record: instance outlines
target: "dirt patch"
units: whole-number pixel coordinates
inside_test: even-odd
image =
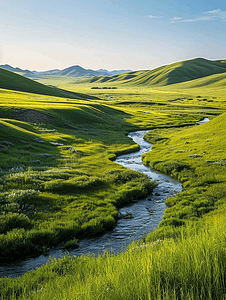
[[[17,120],[27,122],[35,123],[50,124],[54,123],[54,118],[53,118],[38,111],[30,109],[26,110],[25,110],[22,112],[17,113],[13,115],[13,119],[14,118]]]

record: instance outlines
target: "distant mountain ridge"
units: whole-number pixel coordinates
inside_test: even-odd
[[[78,65],[76,65],[66,68],[62,70],[56,69],[39,72],[37,71],[24,70],[17,67],[15,68],[7,64],[3,65],[0,65],[0,68],[13,72],[17,73],[26,77],[33,78],[35,78],[39,76],[49,76],[53,75],[58,76],[81,77],[88,77],[99,76],[103,75],[106,76],[110,76],[127,72],[129,72],[132,70],[119,70],[109,71],[105,69],[94,70],[90,69],[85,69]]]
[[[220,60],[212,61],[202,58],[196,58],[189,60],[183,61],[164,66],[151,70],[145,70],[130,72],[112,76],[98,76],[85,79],[79,82],[93,83],[98,84],[98,83],[119,84],[125,84],[141,86],[163,86],[190,81],[202,78],[216,74],[226,73],[226,60]]]
[[[23,70],[17,67],[15,68],[7,64],[3,65],[0,65],[0,68],[16,73],[20,73],[24,75],[22,76],[29,77],[33,75],[33,72],[29,70]]]
[[[213,81],[216,86],[218,81],[221,86],[224,82],[226,73],[226,60],[209,60],[202,58],[196,58],[189,60],[183,61],[159,67],[155,69],[151,70],[130,71],[130,70],[117,70],[110,72],[104,69],[102,69],[95,71],[91,69],[85,69],[78,65],[72,66],[62,70],[57,69],[40,72],[27,70],[23,70],[19,68],[14,68],[9,65],[4,65],[0,66],[2,68],[33,79],[38,79],[42,76],[47,76],[52,75],[74,77],[79,77],[83,80],[77,82],[86,83],[98,84],[119,85],[154,86],[164,86],[189,82],[190,86],[199,85],[205,85],[213,83]],[[195,83],[196,79],[200,82]],[[220,75],[217,77],[214,75]]]

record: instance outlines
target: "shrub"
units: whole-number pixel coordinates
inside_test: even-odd
[[[74,239],[69,241],[68,241],[65,243],[63,248],[69,250],[70,250],[74,249],[78,247],[78,239]]]
[[[171,218],[164,220],[159,223],[159,228],[166,226],[170,226],[177,227],[185,225],[185,221],[175,218]]]
[[[37,190],[33,190],[29,189],[30,190],[12,190],[9,192],[5,192],[0,194],[0,213],[4,214],[17,212],[21,212],[22,211],[20,210],[24,208],[26,204],[31,203],[37,198],[41,191]]]
[[[130,170],[113,170],[107,173],[108,177],[110,177],[110,180],[116,183],[126,183],[134,179],[142,178],[145,177],[144,175],[138,172]]]
[[[165,162],[161,164],[161,162],[158,166],[158,169],[161,171],[163,171],[168,174],[170,174],[174,171],[179,172],[183,170],[184,169],[189,169],[189,165],[183,162],[177,161],[167,161],[169,162]]]
[[[168,207],[171,207],[175,205],[176,203],[176,197],[171,197],[167,198],[165,202]]]
[[[0,233],[6,234],[7,232],[13,229],[18,228],[30,229],[32,227],[30,219],[25,215],[23,214],[14,213],[10,213],[6,215],[2,215],[0,218]]]
[[[78,176],[68,180],[66,180],[58,179],[46,182],[44,188],[49,191],[56,192],[66,193],[69,192],[74,192],[77,190],[89,189],[95,187],[95,188],[100,186],[105,183],[105,181],[95,176]]]

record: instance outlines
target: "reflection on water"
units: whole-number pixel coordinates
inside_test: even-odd
[[[208,122],[209,121],[209,117],[208,119],[207,117],[195,123],[199,124],[203,124]]]
[[[153,180],[156,180],[159,184],[148,197],[135,203],[133,203],[119,210],[120,215],[132,214],[134,218],[128,219],[119,219],[115,228],[111,231],[103,235],[89,239],[82,239],[79,243],[79,248],[69,251],[70,255],[79,255],[91,253],[96,255],[106,250],[112,250],[116,253],[121,251],[123,248],[134,240],[141,239],[144,234],[155,229],[161,221],[166,208],[165,201],[168,197],[173,196],[175,190],[177,193],[181,192],[182,188],[180,183],[167,176],[152,170],[142,164],[141,155],[147,152],[149,152],[152,145],[143,139],[144,135],[147,131],[137,131],[129,134],[128,136],[132,138],[134,142],[140,145],[140,150],[136,152],[119,156],[115,161],[117,163],[127,168],[142,172],[148,176]],[[42,255],[36,258],[29,258],[24,260],[20,260],[12,263],[8,263],[0,265],[0,277],[4,276],[17,277],[22,275],[28,271],[39,267],[47,262],[51,258],[58,258],[68,254],[65,251],[58,247],[51,250],[48,256]]]

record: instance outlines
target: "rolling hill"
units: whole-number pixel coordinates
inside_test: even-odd
[[[14,90],[18,91],[31,93],[61,97],[81,99],[91,99],[95,98],[84,94],[68,92],[69,91],[60,90],[53,87],[46,86],[30,79],[14,73],[10,71],[3,69],[0,68],[0,88],[5,89]]]
[[[82,80],[81,82],[94,83],[101,83],[124,84],[134,85],[149,86],[151,85],[156,86],[162,86],[171,85],[176,83],[185,82],[197,79],[216,74],[226,73],[226,60],[218,61],[212,61],[201,58],[197,58],[190,60],[184,61],[160,67],[153,70],[147,70],[125,73],[113,76],[100,76]]]
[[[225,73],[215,74],[211,75],[196,79],[196,80],[187,81],[175,84],[175,88],[182,89],[199,88],[212,87],[210,88],[225,87],[226,85],[226,71]],[[174,87],[174,85],[171,86]]]

